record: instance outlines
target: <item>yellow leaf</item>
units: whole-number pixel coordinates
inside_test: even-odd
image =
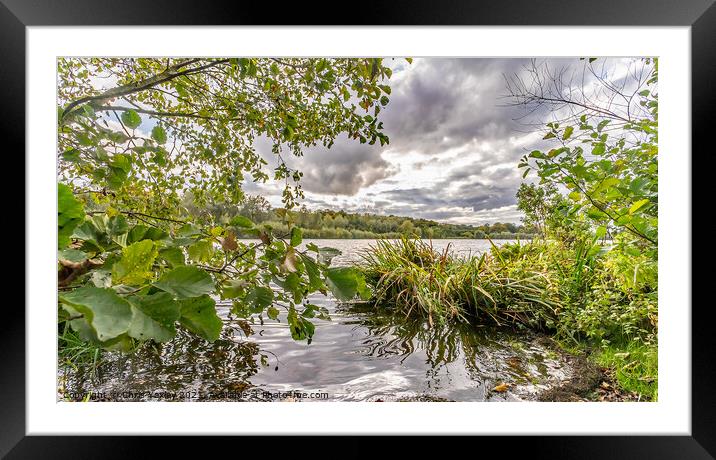
[[[630,215],[633,214],[640,209],[650,201],[647,199],[642,199],[632,204],[632,205],[628,211]]]
[[[498,392],[506,392],[509,387],[510,386],[506,383],[502,383],[493,388],[493,391]]]

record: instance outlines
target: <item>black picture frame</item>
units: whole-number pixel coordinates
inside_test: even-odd
[[[706,143],[711,134],[716,88],[716,7],[713,0],[650,1],[646,0],[561,1],[507,0],[490,2],[465,0],[448,2],[394,0],[383,4],[340,5],[336,2],[314,1],[291,5],[239,0],[223,3],[207,0],[201,2],[156,0],[151,2],[132,0],[0,0],[0,95],[6,118],[10,113],[13,121],[0,123],[4,133],[2,145],[6,152],[25,152],[25,125],[33,121],[25,119],[25,83],[26,30],[27,26],[140,25],[287,25],[299,23],[314,25],[433,25],[456,26],[466,25],[625,26],[691,26],[692,100],[692,151],[711,152]],[[477,443],[482,451],[503,450],[509,442],[509,454],[567,458],[713,458],[716,453],[716,400],[712,386],[716,381],[711,324],[707,319],[713,303],[706,301],[692,305],[692,422],[691,436],[556,436],[539,443],[532,437],[522,437],[516,442],[499,437],[484,437]],[[0,336],[0,363],[2,367],[0,382],[0,455],[15,458],[41,457],[112,458],[138,454],[138,437],[101,437],[25,436],[25,313],[15,306],[3,311],[4,330]],[[366,445],[358,437],[342,440],[345,453],[365,452]],[[184,443],[162,443],[163,456],[182,454]],[[693,268],[692,287],[708,285],[707,274]],[[384,456],[403,451],[402,441],[378,448]],[[695,210],[701,195],[694,177],[692,192]],[[235,447],[244,457],[252,450],[250,446]],[[282,444],[294,449],[290,443],[271,443],[271,454]],[[321,454],[321,448],[317,447],[309,453],[314,457]],[[265,449],[267,443],[259,442],[256,448]],[[214,439],[210,450],[218,452]],[[688,312],[689,304],[685,302],[683,311]]]

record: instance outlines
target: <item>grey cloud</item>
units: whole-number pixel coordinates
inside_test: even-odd
[[[303,157],[296,157],[290,154],[281,156],[290,168],[297,169],[303,173],[301,184],[304,190],[316,193],[338,195],[354,195],[362,188],[367,187],[382,179],[388,178],[399,170],[399,165],[391,165],[381,156],[382,148],[377,145],[361,144],[344,136],[338,138],[330,149],[320,146],[303,149]],[[276,167],[278,159],[271,151],[271,142],[267,139],[262,138],[255,141],[255,149],[268,163],[270,167]]]
[[[318,148],[307,151],[305,156],[295,161],[296,165],[304,174],[302,181],[303,188],[308,191],[316,193],[348,195],[354,195],[362,188],[369,186],[396,173],[398,169],[398,165],[392,165],[382,158],[380,147],[367,145],[348,139],[342,138],[337,141],[331,149]]]
[[[452,59],[429,59],[420,61],[406,77],[394,85],[390,104],[384,112],[383,118],[385,129],[391,140],[391,148],[400,151],[414,151],[426,154],[435,154],[445,150],[463,145],[473,140],[486,141],[502,138],[513,133],[513,118],[520,116],[515,108],[501,107],[500,97],[506,92],[502,74],[516,72],[529,61],[522,59],[475,59],[456,58]]]

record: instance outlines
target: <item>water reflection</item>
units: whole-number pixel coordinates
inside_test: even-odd
[[[64,367],[60,368],[61,399],[80,400],[89,393],[91,400],[117,400],[121,401],[144,400],[224,400],[247,399],[236,395],[251,388],[250,377],[256,374],[260,366],[261,355],[257,344],[243,339],[245,335],[243,323],[225,327],[221,337],[212,344],[180,330],[175,340],[164,344],[148,344],[132,354],[107,353],[103,362],[95,369],[85,368],[76,370]]]
[[[409,364],[409,358],[420,357],[424,365],[426,388],[439,393],[450,394],[452,390],[444,384],[455,385],[461,376],[474,383],[475,394],[466,397],[471,400],[528,398],[540,390],[566,376],[567,371],[555,352],[541,344],[538,336],[509,330],[487,327],[477,327],[471,324],[451,322],[434,324],[431,328],[425,320],[408,318],[385,309],[376,309],[368,305],[344,305],[337,310],[352,319],[345,321],[355,330],[365,329],[368,335],[362,342],[361,354],[374,359],[396,359],[401,366]],[[504,395],[493,394],[491,384],[507,383],[511,390]]]
[[[277,322],[256,323],[252,328],[245,322],[230,318],[226,310],[222,312],[226,325],[220,339],[211,344],[182,332],[170,343],[142,348],[135,355],[108,354],[106,363],[96,373],[64,369],[60,375],[66,391],[62,399],[79,400],[90,390],[94,400],[145,400],[220,401],[276,399],[275,393],[296,392],[326,392],[333,401],[441,400],[474,401],[533,399],[538,391],[566,378],[569,371],[557,355],[540,344],[537,336],[459,323],[434,324],[432,328],[423,320],[411,319],[363,304],[340,304],[316,298],[313,303],[321,302],[331,310],[332,321],[318,321],[315,341],[310,345],[292,340],[284,317]],[[498,392],[492,391],[499,384],[508,384],[508,391]]]

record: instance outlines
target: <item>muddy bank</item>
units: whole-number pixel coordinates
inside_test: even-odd
[[[599,366],[589,360],[589,349],[581,354],[570,353],[563,350],[550,338],[545,337],[541,339],[544,343],[550,342],[553,349],[559,350],[563,360],[568,363],[572,370],[572,376],[557,386],[542,391],[537,397],[537,401],[550,402],[577,402],[600,401],[614,402],[629,401],[639,401],[638,394],[627,392],[620,389],[612,372],[608,369]]]

